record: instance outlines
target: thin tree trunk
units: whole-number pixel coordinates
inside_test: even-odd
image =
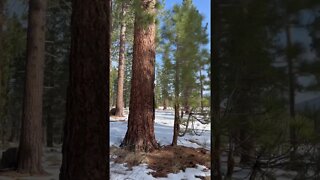
[[[125,42],[126,44],[125,37],[126,29],[125,14],[126,16],[127,7],[126,2],[122,2],[122,7],[121,12],[122,10],[121,18],[120,37],[119,63],[118,70],[118,82],[116,106],[116,111],[115,116],[123,117],[124,115],[124,99],[123,95],[124,89],[124,81],[125,61]]]
[[[177,146],[177,142],[180,128],[180,122],[179,107],[179,103],[176,102],[174,106],[174,111],[175,109],[174,114],[175,112],[174,117],[174,130],[173,135],[172,146]]]
[[[164,98],[163,101],[163,110],[166,110],[167,108],[167,100],[168,102],[167,98]]]
[[[43,172],[41,161],[43,152],[42,151],[43,146],[42,135],[42,117],[43,91],[45,48],[45,32],[46,12],[47,0],[30,0],[29,3],[28,29],[27,36],[27,54],[26,73],[25,88],[23,110],[21,132],[18,156],[18,165],[17,170],[21,173],[39,174]]]
[[[136,14],[134,28],[134,43],[133,48],[134,52],[133,57],[131,87],[128,124],[128,128],[124,139],[121,146],[132,151],[140,151],[149,152],[158,148],[158,144],[156,141],[154,131],[154,90],[155,68],[155,39],[156,31],[155,20],[146,23],[139,11],[137,16],[137,12]],[[150,15],[155,15],[155,0],[140,0],[143,13],[147,13]]]
[[[46,146],[47,136],[47,124],[46,120],[43,120],[42,123],[42,143],[45,147]],[[43,114],[45,114],[44,112]]]
[[[47,147],[53,147],[53,122],[52,113],[52,109],[51,105],[49,105],[47,110],[47,114],[46,129],[46,141]]]
[[[213,10],[214,16],[213,14],[214,22],[213,31],[214,41],[213,41],[215,52],[213,54],[212,75],[212,81],[213,79],[212,86],[212,92],[214,92],[212,98],[213,111],[212,114],[213,120],[212,118],[213,132],[213,152],[212,150],[213,158],[213,176],[212,174],[213,179],[217,180],[221,180],[222,179],[221,168],[220,156],[221,154],[220,149],[221,143],[220,131],[219,127],[218,129],[220,118],[220,65],[219,44],[220,40],[221,28],[221,14],[220,7],[221,1],[219,0],[214,0],[213,3]]]
[[[293,58],[291,52],[292,45],[291,34],[291,29],[289,24],[287,24],[285,28],[286,35],[287,41],[287,60],[288,68],[289,88],[289,111],[291,119],[294,120],[295,116],[295,76],[293,70]],[[295,128],[291,126],[290,127],[290,142],[293,148],[293,151],[290,152],[290,159],[293,160],[295,159],[296,150],[297,148],[297,144]]]
[[[107,161],[108,155],[108,128],[107,124],[109,121],[109,92],[110,42],[110,1],[106,0],[98,0],[94,1],[88,0],[72,0],[72,7],[71,32],[70,72],[67,94],[67,111],[64,129],[64,133],[62,153],[63,155],[62,164],[60,172],[60,180],[89,180],[87,179],[102,180],[109,179],[108,170],[109,162]]]
[[[245,131],[247,130],[241,129],[240,132],[240,159],[241,157],[240,163],[243,164],[251,164],[254,160],[255,154],[254,143],[254,139]]]
[[[190,110],[189,99],[188,101],[189,94],[189,92],[185,98],[185,102],[184,109],[185,114],[189,114]]]
[[[189,99],[191,93],[190,92],[190,86],[187,85],[182,92],[183,96],[182,94],[183,100],[183,111],[186,113],[184,114],[188,114],[190,110]]]
[[[232,176],[234,168],[234,163],[235,165],[234,158],[234,145],[232,141],[232,137],[230,133],[229,142],[229,149],[228,153],[227,166],[227,171],[225,179],[227,180],[231,180],[232,178]]]
[[[179,84],[179,80],[180,64],[179,59],[176,59],[175,68],[175,89],[174,87],[175,94],[174,111],[175,111],[174,120],[173,135],[172,146],[177,146],[177,141],[179,133],[180,127],[180,118],[179,111],[180,107],[179,100],[179,95],[180,91]]]
[[[8,141],[10,142],[14,142],[16,139],[16,133],[17,125],[15,124],[17,124],[15,120],[12,122],[12,126],[10,128],[10,135]]]
[[[202,76],[202,72],[200,68],[200,105],[202,112],[204,108],[203,101],[203,85]]]

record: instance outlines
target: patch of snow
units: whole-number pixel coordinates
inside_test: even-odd
[[[123,179],[132,180],[154,180],[155,178],[151,177],[153,176],[148,174],[154,170],[152,170],[148,169],[146,164],[141,164],[138,166],[134,166],[130,172],[127,167],[126,168],[124,164],[119,164],[112,162],[110,162],[110,179],[113,180],[125,180]]]
[[[110,162],[110,179],[113,180],[122,180],[126,179],[135,180],[153,180],[157,179],[162,180],[179,180],[183,179],[192,180],[200,180],[200,178],[196,178],[195,176],[210,176],[210,170],[209,170],[204,166],[200,165],[196,165],[196,168],[186,168],[186,170],[175,174],[173,173],[168,174],[168,177],[162,178],[154,178],[150,173],[154,171],[150,169],[148,169],[147,164],[141,164],[137,166],[132,167],[132,171],[127,169],[129,168],[125,167],[125,164],[119,164],[112,162]]]
[[[156,140],[162,145],[170,145],[172,141],[173,134],[174,116],[174,112],[170,110],[157,110],[155,116],[155,132]],[[198,148],[202,147],[210,150],[211,144],[211,137],[210,124],[204,125],[199,123],[197,131],[202,132],[201,136],[192,135],[187,133],[184,137],[178,137],[178,145],[181,145],[189,147]],[[114,145],[115,146],[120,146],[121,142],[125,135],[127,128],[127,122],[110,122],[110,146]],[[195,144],[194,141],[199,142]]]
[[[168,178],[155,178],[150,174],[153,170],[147,168],[147,164],[141,164],[132,168],[132,170],[128,170],[128,168],[123,164],[118,164],[110,161],[110,180],[121,180],[125,179],[136,180],[147,180],[162,179],[160,180],[186,179],[190,180],[197,179],[201,179],[194,176],[210,176],[210,170],[206,171],[207,167],[199,165],[195,168],[187,168],[184,172],[182,171],[176,174],[172,173],[168,174]],[[174,114],[174,110],[161,110],[157,109],[155,115],[155,125],[154,127],[156,140],[162,145],[170,145],[172,141],[173,136]],[[200,123],[195,125],[195,127],[198,128],[199,132],[204,131],[200,136],[193,135],[187,132],[186,135],[178,138],[178,145],[196,148],[203,148],[210,149],[211,145],[211,138],[210,124],[206,125]],[[127,122],[110,122],[110,146],[119,146],[121,142],[125,135],[127,128]]]

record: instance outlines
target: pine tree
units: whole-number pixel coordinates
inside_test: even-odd
[[[108,179],[107,172],[107,151],[108,147],[107,142],[107,124],[109,120],[108,108],[109,90],[108,86],[109,82],[110,40],[110,11],[111,1],[100,0],[93,2],[89,0],[74,0],[72,3],[71,45],[70,60],[70,72],[69,83],[67,93],[67,111],[64,129],[64,136],[62,152],[63,156],[59,179],[64,180],[79,179],[77,180],[94,179]]]
[[[121,5],[121,14],[120,19],[121,23],[120,26],[120,30],[119,55],[118,75],[118,81],[117,86],[118,84],[117,92],[116,111],[116,116],[120,116],[120,117],[124,116],[124,111],[123,113],[124,107],[124,94],[123,96],[124,90],[124,85],[125,57],[125,47],[126,43],[125,39],[126,33],[126,23],[125,18],[127,11],[128,6],[126,2],[124,0]]]
[[[168,49],[172,49],[174,53],[170,55],[164,54],[164,62],[169,61],[165,59],[172,57],[172,69],[174,73],[174,78],[173,83],[174,87],[175,115],[174,132],[172,145],[177,145],[177,138],[179,130],[180,118],[179,112],[181,103],[184,108],[185,113],[189,113],[191,105],[191,101],[194,96],[196,90],[197,92],[197,85],[196,76],[198,72],[197,68],[200,60],[198,57],[202,45],[208,44],[207,35],[205,29],[202,25],[203,18],[193,4],[191,0],[184,0],[182,5],[174,5],[172,12],[167,12],[168,15],[165,19],[165,24],[162,28],[164,41],[162,43],[169,47],[163,47],[165,54]]]
[[[220,72],[221,57],[221,52],[219,48],[221,37],[221,23],[222,19],[221,14],[221,1],[217,0],[214,0],[214,5],[213,13],[214,11],[213,40],[214,49],[213,58],[213,63],[211,67],[212,73],[212,81],[211,88],[212,86],[213,95],[211,98],[212,105],[212,109],[211,116],[214,129],[212,129],[213,133],[213,138],[214,142],[213,149],[213,154],[215,154],[213,157],[213,178],[220,180],[222,179],[220,158],[221,152],[221,135],[219,130],[220,116],[220,93],[221,89],[220,80],[221,77]]]
[[[56,139],[62,139],[62,134],[63,120],[65,116],[65,100],[67,83],[68,75],[68,66],[67,61],[69,55],[70,35],[69,29],[70,27],[70,21],[71,11],[70,13],[68,7],[72,3],[69,1],[62,2],[55,0],[50,0],[48,6],[47,18],[46,53],[45,80],[44,81],[45,86],[44,91],[44,123],[46,126],[45,133],[47,146],[52,147],[54,143],[60,143],[60,141],[56,141]]]
[[[132,74],[130,100],[130,108],[127,131],[122,143],[121,146],[133,151],[140,151],[149,152],[159,148],[155,138],[154,129],[154,120],[155,116],[154,101],[155,96],[154,93],[155,68],[156,34],[155,16],[156,6],[156,1],[142,0],[136,2],[135,7],[136,9],[134,29],[134,42],[133,51]]]
[[[163,110],[166,110],[168,106],[168,103],[170,94],[172,87],[171,88],[173,78],[172,65],[171,61],[170,60],[170,46],[168,45],[164,45],[162,56],[163,65],[162,66],[159,79],[159,84],[161,88],[162,99],[163,103]]]
[[[268,1],[263,1],[255,2],[253,1],[248,3],[241,2],[227,6],[221,10],[222,24],[220,28],[222,39],[220,46],[221,55],[220,56],[221,60],[219,77],[224,80],[220,82],[220,100],[226,100],[228,104],[224,113],[220,114],[221,122],[225,121],[227,125],[228,132],[230,137],[230,146],[238,147],[233,150],[241,155],[241,164],[253,164],[257,152],[256,148],[257,136],[251,129],[258,123],[265,122],[264,115],[273,111],[267,104],[272,98],[272,101],[283,101],[280,92],[285,88],[284,83],[280,77],[284,76],[284,72],[273,65],[275,60],[273,55],[275,44],[274,38],[276,33],[275,28],[276,23],[272,23],[277,18],[274,14],[274,9],[270,6]],[[222,129],[225,127],[221,127],[216,125],[217,128]],[[221,104],[212,103],[217,106]],[[217,112],[220,107],[216,107]],[[230,157],[230,162],[232,162],[232,157]]]
[[[132,77],[132,67],[133,51],[133,47],[131,46],[129,46],[130,48],[131,49],[127,48],[127,55],[126,59],[127,59],[125,67],[125,76],[124,93],[124,106],[125,108],[129,106],[130,94],[131,86],[130,82]]]
[[[116,100],[117,84],[117,72],[118,72],[116,68],[112,67],[111,66],[110,75],[110,87],[109,85],[110,89],[110,107],[112,107],[116,105]]]
[[[122,112],[123,116],[123,109],[128,105],[129,99],[130,89],[130,85],[129,81],[131,80],[130,75],[131,73],[132,55],[128,54],[132,51],[133,41],[133,32],[134,16],[134,12],[133,1],[123,0],[115,0],[112,5],[113,7],[112,18],[113,16],[112,26],[113,30],[112,31],[112,38],[111,55],[111,59],[114,65],[117,64],[118,66],[117,71],[118,77],[114,77],[117,79],[114,85],[116,86],[115,90],[115,94],[110,97],[114,97],[115,101],[112,105],[117,106],[121,106],[120,108],[116,108],[117,113]],[[125,13],[122,12],[125,10]]]
[[[299,55],[301,55],[303,49],[300,44],[293,42],[292,35],[292,28],[299,25],[298,15],[300,10],[312,7],[319,3],[313,0],[299,0],[291,1],[283,0],[279,3],[279,7],[281,10],[279,14],[283,17],[280,21],[283,25],[284,32],[286,37],[286,44],[284,49],[286,58],[287,67],[288,87],[289,87],[288,92],[288,100],[289,113],[291,120],[291,124],[294,123],[296,115],[295,100],[295,95],[299,86],[297,82],[298,73],[295,67],[299,59]],[[293,149],[290,155],[292,160],[296,160],[296,153],[298,146],[297,134],[295,126],[290,126],[290,142]]]
[[[26,75],[24,99],[20,141],[18,156],[18,166],[17,168],[18,172],[24,173],[37,174],[42,173],[42,150],[43,146],[42,137],[42,101],[43,89],[44,69],[45,47],[45,30],[44,28],[46,20],[46,0],[31,0],[29,3],[28,30],[27,39],[27,54]]]
[[[8,129],[8,141],[12,142],[16,142],[19,140],[19,136],[21,120],[23,95],[23,90],[25,75],[26,39],[26,29],[21,22],[21,18],[14,14],[12,17],[7,19],[7,26],[6,41],[5,46],[8,53],[9,65],[9,82],[8,86],[9,92],[7,96],[8,98],[8,123],[6,128]]]
[[[8,109],[7,110],[8,97],[7,99],[8,91],[8,79],[9,71],[8,73],[9,65],[8,59],[5,55],[4,46],[5,45],[3,28],[5,24],[5,15],[4,11],[5,7],[5,1],[1,1],[0,4],[0,110],[0,118],[1,122],[0,137],[3,145],[5,142],[5,127],[7,119]]]

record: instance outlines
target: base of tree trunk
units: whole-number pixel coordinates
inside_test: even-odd
[[[126,135],[123,141],[120,146],[120,147],[130,151],[137,152],[151,152],[160,148],[159,144],[155,141],[157,140],[151,140],[151,138],[141,138],[141,135],[140,138],[136,138],[130,137],[129,139]]]
[[[120,109],[116,108],[114,109],[116,109],[115,116],[120,117],[125,117],[124,114],[123,110],[121,113]]]

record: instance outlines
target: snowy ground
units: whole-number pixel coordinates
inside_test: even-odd
[[[19,174],[10,172],[8,175],[4,176],[5,175],[1,176],[0,174],[0,180],[58,180],[59,178],[59,172],[61,164],[62,157],[61,152],[61,146],[57,146],[54,148],[45,148],[44,151],[43,163],[43,167],[47,174],[48,175],[40,176],[20,177],[19,178],[20,175]],[[13,146],[17,147],[17,143],[16,145],[11,145]]]
[[[173,124],[174,114],[173,110],[156,110],[155,121],[155,132],[156,140],[162,145],[167,145],[171,144],[172,140],[173,132]],[[135,179],[140,180],[148,180],[157,179],[148,173],[153,171],[147,168],[148,167],[144,164],[135,167],[130,171],[122,164],[117,164],[111,161],[110,163],[111,180]],[[178,145],[197,148],[204,148],[210,150],[211,145],[210,132],[210,124],[204,125],[198,122],[195,126],[200,132],[204,132],[199,136],[192,135],[187,133],[184,137],[178,137]],[[127,128],[127,116],[121,119],[126,121],[118,121],[119,119],[111,118],[111,121],[116,121],[110,123],[110,146],[119,146],[126,132]],[[199,165],[195,168],[187,168],[184,173],[183,170],[176,174],[168,174],[168,178],[156,178],[161,180],[170,179],[175,179],[179,180],[184,179],[190,180],[195,179],[201,179],[194,176],[210,176],[210,171],[204,173],[203,171],[206,167]]]
[[[62,156],[61,155],[61,145],[54,148],[45,148],[44,151],[43,166],[48,175],[39,177],[17,177],[19,174],[12,174],[0,176],[0,180],[58,180]],[[157,179],[148,173],[152,172],[152,170],[148,168],[146,164],[142,164],[134,167],[130,170],[123,164],[118,164],[110,161],[110,180],[150,180]],[[162,145],[167,145],[171,144],[173,133],[173,119],[174,117],[173,110],[156,110],[155,121],[155,133],[157,141]],[[210,149],[210,124],[204,125],[200,124],[194,126],[203,132],[201,136],[195,136],[187,133],[184,137],[178,137],[178,145],[180,145],[197,148],[201,147],[203,148]],[[127,126],[127,117],[119,119],[110,118],[110,146],[119,146],[126,132]],[[169,174],[167,178],[156,178],[162,180],[169,179],[175,179],[179,180],[184,179],[188,180],[197,179],[195,176],[210,176],[210,170],[203,166],[197,164],[196,168],[188,168],[184,171],[174,174],[173,173]],[[16,147],[17,143],[13,145],[9,147]],[[125,111],[127,116],[128,112],[129,111]],[[0,149],[1,155],[2,153],[2,149]]]

